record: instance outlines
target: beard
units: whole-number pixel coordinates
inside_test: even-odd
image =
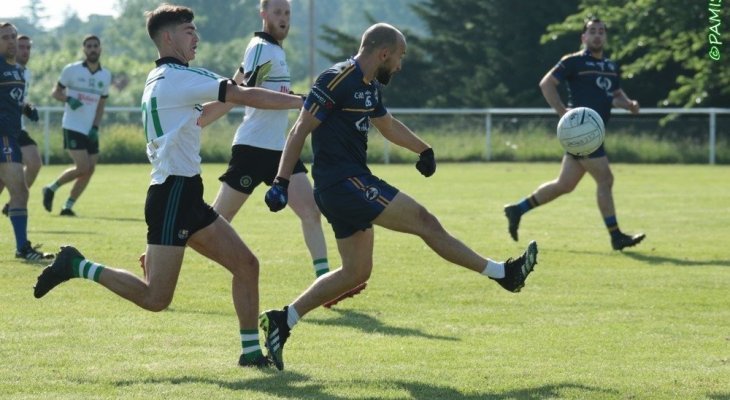
[[[91,53],[87,55],[87,61],[88,61],[92,63],[97,63],[100,57],[99,54],[93,53]]]
[[[376,80],[383,85],[388,85],[392,77],[392,75],[386,67],[382,66],[380,67],[379,67],[376,73]]]

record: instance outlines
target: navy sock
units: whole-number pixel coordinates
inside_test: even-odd
[[[519,203],[518,204],[518,209],[520,210],[521,214],[524,214],[536,207],[540,205],[534,195],[532,195],[529,197],[524,199]]]
[[[604,218],[604,222],[612,238],[614,238],[621,235],[621,232],[618,226],[617,220],[615,216],[616,215],[612,216],[611,216]]]
[[[27,229],[28,217],[27,208],[10,208],[8,211],[8,215],[10,220],[13,227],[14,232],[16,241],[16,248],[18,252],[26,245],[27,241]]]

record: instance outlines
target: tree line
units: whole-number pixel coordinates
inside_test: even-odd
[[[546,107],[537,85],[542,76],[564,55],[579,50],[581,29],[587,16],[598,16],[608,24],[608,55],[623,67],[623,88],[646,107],[730,107],[730,33],[706,3],[676,0],[566,0],[545,2],[496,0],[371,0],[364,2],[333,0],[294,0],[292,4],[292,24],[289,37],[284,43],[295,89],[304,93],[309,85],[309,11],[314,10],[316,60],[315,73],[356,53],[361,32],[373,22],[389,22],[404,31],[408,40],[408,49],[402,71],[385,91],[386,101],[392,107]],[[85,34],[92,33],[102,37],[102,65],[113,72],[115,87],[109,100],[110,105],[138,105],[145,79],[157,55],[144,27],[143,11],[153,9],[160,2],[148,0],[119,0],[119,17],[93,16],[84,22],[72,13],[61,27],[47,31],[38,28],[43,11],[39,2],[32,0],[24,17],[12,21],[35,41],[30,66],[34,73],[31,100],[39,104],[54,104],[48,95],[65,64],[82,58],[81,41]],[[181,0],[176,2],[194,8],[201,39],[195,64],[229,77],[237,69],[252,32],[261,29],[257,0],[214,2],[202,0]],[[708,35],[718,32],[720,58],[715,60],[708,56]]]

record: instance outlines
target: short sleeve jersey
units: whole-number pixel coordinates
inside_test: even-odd
[[[93,124],[100,99],[108,97],[112,78],[110,72],[100,66],[99,69],[92,73],[88,68],[86,62],[79,61],[68,65],[63,69],[58,82],[65,89],[68,96],[76,98],[82,102],[83,106],[74,110],[66,103],[61,126],[65,129],[72,130],[87,135]]]
[[[0,56],[0,136],[19,137],[21,130],[22,109],[25,95],[25,81],[22,71],[18,65],[8,63],[5,58]]]
[[[619,67],[613,62],[607,58],[598,59],[593,57],[589,51],[587,50],[564,56],[558,63],[552,75],[561,82],[567,82],[569,98],[568,107],[589,107],[599,113],[605,123],[609,121],[613,98],[613,92],[620,89],[621,76]]]
[[[202,130],[198,120],[202,113],[204,103],[217,100],[225,101],[227,79],[202,68],[192,68],[171,56],[156,61],[157,67],[150,72],[147,78],[142,98],[142,119],[147,143],[147,155],[152,165],[151,184],[162,184],[170,175],[190,177],[200,174],[200,143]]]
[[[259,87],[283,93],[289,93],[291,80],[284,50],[272,36],[264,32],[256,32],[254,37],[249,43],[245,52],[241,68],[245,78],[245,85],[251,87]],[[280,151],[284,148],[288,123],[289,110],[264,110],[246,106],[243,120],[237,130],[233,140],[234,146],[239,144]]]
[[[315,190],[322,190],[348,177],[371,173],[366,164],[368,132],[370,124],[370,119],[384,116],[388,112],[382,103],[380,82],[375,81],[365,82],[363,73],[357,61],[352,59],[334,65],[319,76],[304,103],[304,107],[322,123],[312,133],[313,163],[312,172]]]

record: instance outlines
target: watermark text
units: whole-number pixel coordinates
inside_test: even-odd
[[[721,49],[722,45],[721,36],[721,27],[722,23],[720,17],[722,9],[721,10],[722,0],[708,0],[709,2],[708,6],[709,18],[709,27],[708,36],[709,50],[708,54],[711,60],[719,61],[721,57]]]

